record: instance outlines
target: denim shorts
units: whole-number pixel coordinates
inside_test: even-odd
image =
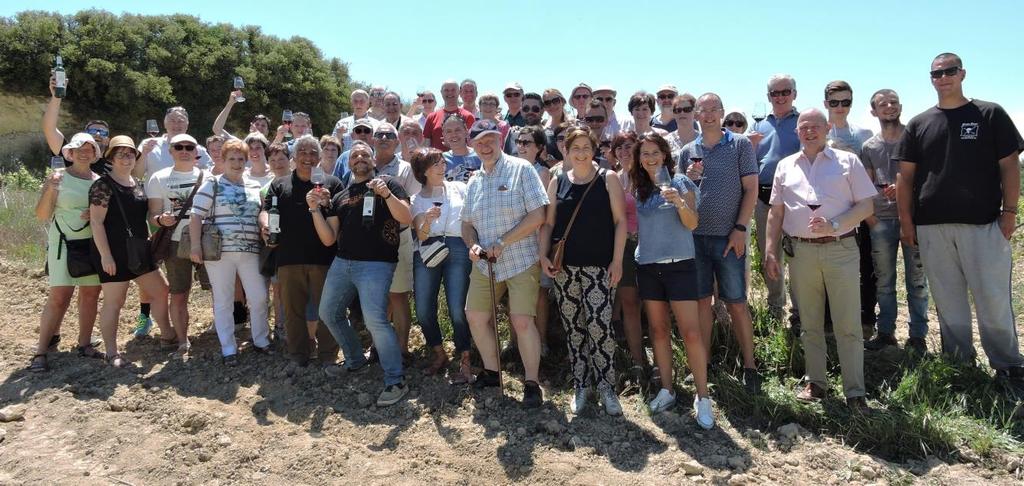
[[[698,279],[698,294],[701,299],[711,296],[714,292],[714,284],[717,280],[719,298],[726,303],[741,303],[746,302],[746,252],[740,258],[731,250],[725,257],[721,256],[728,244],[728,237],[693,235]]]
[[[638,265],[636,269],[639,296],[642,300],[663,301],[694,301],[698,299],[697,284],[697,274],[695,260],[689,259],[671,263],[658,263]]]

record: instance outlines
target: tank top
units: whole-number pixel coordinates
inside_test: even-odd
[[[615,225],[613,221],[609,195],[604,179],[608,171],[601,169],[597,174],[594,186],[587,195],[569,233],[565,248],[564,264],[571,266],[599,266],[604,267],[610,264],[613,257]],[[556,197],[556,217],[552,235],[552,243],[560,240],[577,205],[590,183],[575,184],[570,181],[566,173],[562,172],[559,176]]]

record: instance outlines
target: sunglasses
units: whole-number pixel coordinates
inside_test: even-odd
[[[196,149],[196,145],[188,144],[176,144],[172,146],[172,148],[177,151],[193,151]]]
[[[518,92],[505,92],[504,95],[507,98],[518,98],[518,97],[522,96],[522,94]]]
[[[492,102],[488,101],[489,102],[481,102],[478,104],[482,107],[485,106],[496,107],[500,105],[496,102]]]
[[[371,92],[370,95],[371,97],[376,98],[383,98],[385,95],[385,93],[381,92]]]
[[[789,96],[793,93],[792,89],[785,89],[781,90],[773,90],[768,92],[769,96],[774,98],[777,97],[784,97]]]
[[[392,132],[378,132],[373,137],[379,140],[396,140],[398,137],[396,133]]]
[[[601,97],[599,96],[594,98],[597,100],[603,102],[610,102],[615,100],[615,98],[613,97]]]
[[[559,98],[554,98],[552,99],[544,100],[543,102],[544,106],[551,106],[555,104],[559,104],[563,101]]]
[[[657,99],[662,100],[669,100],[673,99],[677,96],[676,95],[671,93],[667,93],[665,94],[661,94],[657,95]]]
[[[723,124],[726,127],[739,127],[741,128],[746,126],[746,122],[738,120],[725,120]]]
[[[592,96],[589,94],[577,94],[572,96],[575,99],[588,99]]]
[[[526,139],[518,139],[514,141],[517,146],[527,146],[534,143],[534,141]]]
[[[109,135],[109,131],[107,129],[97,128],[90,128],[85,131],[91,135],[98,135],[101,137],[106,137]]]
[[[674,114],[689,113],[693,112],[694,108],[693,106],[687,106],[683,107],[676,107],[672,110]]]
[[[525,113],[540,113],[543,109],[539,106],[524,106],[520,109]]]
[[[940,79],[944,76],[948,76],[951,77],[957,75],[962,68],[960,66],[955,66],[944,69],[941,69],[930,71],[930,75],[932,79]]]
[[[355,134],[371,134],[372,130],[368,128],[360,127],[358,127],[353,130],[354,135]]]
[[[852,104],[852,99],[844,99],[842,100],[827,100],[829,107],[835,108],[840,106],[845,107],[850,107]]]
[[[585,118],[584,116],[584,121],[588,123],[601,123],[605,121],[607,117],[603,116],[586,116]]]
[[[429,99],[422,99],[422,102],[425,103],[435,103],[436,101],[435,99],[431,98]]]

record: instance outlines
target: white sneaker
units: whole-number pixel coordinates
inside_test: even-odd
[[[623,413],[622,408],[617,397],[617,395],[612,387],[602,388],[599,387],[599,392],[601,400],[603,403],[606,413],[611,416],[619,416]]]
[[[577,415],[582,414],[585,410],[587,406],[588,392],[587,388],[576,388],[575,394],[574,398],[570,404],[570,410],[572,414]]]
[[[696,416],[697,423],[705,430],[709,430],[714,427],[714,417],[711,399],[707,397],[701,398],[695,396],[695,398],[693,406]]]
[[[649,404],[649,409],[652,414],[656,414],[667,410],[675,405],[675,396],[669,389],[662,388],[654,399]]]

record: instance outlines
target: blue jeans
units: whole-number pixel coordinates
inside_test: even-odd
[[[746,292],[746,253],[740,258],[733,250],[723,257],[723,253],[728,244],[729,237],[693,235],[695,250],[695,259],[697,266],[699,299],[709,297],[713,294],[715,281],[717,280],[719,298],[726,303],[745,303],[747,299]]]
[[[897,271],[897,254],[901,246],[903,251],[906,286],[910,319],[909,326],[909,337],[923,338],[927,333],[928,287],[919,250],[902,244],[900,240],[900,228],[898,219],[879,219],[878,223],[870,230],[871,238],[871,252],[877,281],[876,285],[879,310],[877,325],[879,333],[895,334],[897,311],[896,289]]]
[[[361,303],[364,321],[377,351],[384,374],[384,386],[403,382],[403,366],[396,333],[387,318],[388,293],[397,263],[373,261],[358,261],[335,258],[327,274],[319,309],[320,317],[342,349],[345,357],[345,365],[350,369],[362,366],[365,362],[361,341],[346,316],[346,310],[357,294]]]
[[[469,286],[469,277],[472,267],[467,248],[461,237],[450,237],[445,237],[445,243],[449,250],[449,254],[445,261],[432,268],[426,267],[418,251],[414,253],[414,287],[416,315],[427,343],[431,347],[440,346],[443,339],[437,318],[439,294],[442,278],[444,282],[448,312],[452,323],[456,353],[468,351],[471,345],[471,339],[468,322],[465,312],[466,297]]]

